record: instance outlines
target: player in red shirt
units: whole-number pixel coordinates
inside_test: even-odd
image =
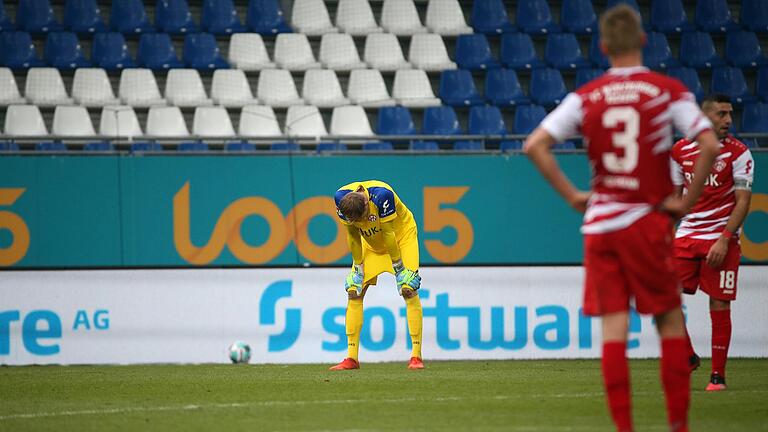
[[[675,266],[685,293],[694,294],[699,286],[710,297],[712,372],[706,391],[726,390],[725,369],[731,334],[730,302],[736,298],[738,272],[740,257],[739,234],[750,205],[752,184],[754,176],[754,159],[746,146],[728,133],[732,120],[732,106],[730,98],[724,95],[711,95],[702,102],[702,110],[712,123],[720,143],[719,153],[709,173],[701,196],[689,213],[682,220],[677,230],[674,245]],[[675,144],[672,150],[672,178],[680,195],[693,179],[693,166],[699,154],[698,143],[683,138]],[[699,360],[688,338],[689,363],[692,371],[699,367]]]
[[[673,266],[672,245],[672,217],[681,217],[692,207],[702,190],[706,175],[718,150],[716,137],[709,121],[701,112],[687,88],[679,81],[650,71],[642,66],[642,46],[645,42],[639,14],[625,4],[610,9],[600,19],[600,45],[613,66],[607,73],[569,94],[526,140],[524,150],[542,174],[571,206],[585,213],[581,230],[585,237],[585,269],[584,314],[601,316],[603,341],[602,366],[606,395],[613,420],[619,431],[632,431],[629,376],[626,349],[629,304],[632,297],[639,313],[654,315],[661,340],[661,374],[670,428],[674,431],[686,431],[690,386],[680,288]],[[592,169],[591,193],[578,191],[561,171],[550,150],[551,146],[581,132]],[[685,197],[676,197],[670,175],[670,152],[673,142],[673,127],[699,142],[700,154],[694,169],[696,174]]]

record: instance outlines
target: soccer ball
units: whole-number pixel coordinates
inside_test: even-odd
[[[240,363],[249,363],[251,356],[251,349],[249,345],[244,342],[240,341],[234,341],[229,347],[228,351],[230,360],[235,364]]]

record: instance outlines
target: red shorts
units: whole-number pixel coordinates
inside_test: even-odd
[[[715,240],[698,240],[686,238],[677,238],[674,243],[675,266],[685,294],[695,294],[699,287],[712,298],[727,301],[736,300],[738,271],[741,255],[738,239],[734,238],[729,242],[728,250],[720,268],[712,268],[706,262],[706,257]]]
[[[679,282],[674,270],[672,251],[672,228],[671,221],[667,215],[655,212],[645,216],[627,228],[617,231],[601,234],[585,235],[585,252],[584,263],[586,274],[584,297],[584,314],[589,315],[600,315],[628,310],[630,298],[634,298],[637,311],[644,314],[657,314],[669,311],[681,305],[681,292]]]

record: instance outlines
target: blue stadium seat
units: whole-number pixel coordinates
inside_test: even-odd
[[[99,141],[97,142],[89,142],[84,146],[83,151],[88,152],[111,152],[116,151],[112,143],[108,141]]]
[[[693,25],[689,22],[681,0],[653,0],[651,5],[650,18],[650,22],[653,30],[665,33],[679,33],[694,30]]]
[[[740,22],[741,26],[750,31],[761,33],[768,33],[768,3],[764,0],[742,0],[740,16]]]
[[[376,131],[378,135],[412,135],[416,134],[416,129],[410,112],[407,107],[399,106],[380,107],[378,114]]]
[[[45,48],[45,59],[48,65],[60,69],[72,69],[91,66],[91,63],[85,57],[77,37],[73,32],[49,32],[47,38]]]
[[[149,68],[155,70],[159,70],[184,67],[183,63],[179,61],[171,41],[170,35],[166,33],[158,33],[156,34],[145,34],[141,35],[138,48],[137,61],[139,66]]]
[[[205,152],[209,151],[209,147],[207,143],[198,140],[198,141],[185,142],[181,142],[178,146],[178,151],[185,152]]]
[[[443,70],[441,74],[439,89],[439,96],[445,104],[453,106],[470,106],[484,103],[484,99],[479,94],[475,85],[471,72],[467,70]]]
[[[609,59],[604,55],[600,49],[600,43],[599,45],[600,37],[598,33],[592,36],[590,43],[590,47],[589,58],[595,67],[606,69],[610,67]]]
[[[696,4],[695,19],[696,24],[699,29],[706,32],[713,33],[730,31],[738,29],[738,25],[733,21],[730,10],[728,6],[727,0],[697,0]]]
[[[17,32],[4,32],[0,33],[0,64],[13,69],[24,69],[34,67],[44,66],[45,64],[42,60],[38,58],[31,37],[29,33],[16,31]]]
[[[159,152],[163,151],[162,145],[154,141],[148,142],[135,142],[131,144],[131,153],[155,152]]]
[[[100,10],[97,4],[96,0],[66,0],[64,11],[64,18],[63,22],[65,27],[71,31],[79,33],[91,33],[107,31],[107,27],[101,16]]]
[[[740,68],[730,67],[722,67],[714,68],[712,72],[711,88],[711,92],[723,94],[730,96],[734,104],[739,104],[748,103],[756,101],[755,96],[750,93],[743,73]]]
[[[224,150],[226,152],[252,152],[256,151],[256,145],[252,143],[245,141],[236,141],[230,142],[225,143]]]
[[[532,72],[530,86],[530,96],[534,104],[546,106],[553,106],[559,104],[566,95],[567,91],[562,75],[558,70],[549,68],[543,69],[536,69]]]
[[[10,17],[6,12],[3,0],[0,0],[0,32],[12,31],[16,28]]]
[[[109,33],[95,33],[92,46],[92,63],[96,66],[111,71],[135,67],[135,62],[130,56],[124,36],[120,33],[114,32]]]
[[[764,103],[751,103],[744,106],[742,117],[742,123],[741,132],[748,133],[768,133],[768,104]]]
[[[463,151],[472,152],[483,151],[485,148],[483,141],[469,140],[462,140],[456,141],[453,145],[453,149],[456,151]]]
[[[279,33],[290,33],[292,30],[285,20],[282,9],[280,7],[278,0],[250,0],[247,15],[247,25],[252,30],[263,35],[273,35]]]
[[[547,0],[518,0],[517,5],[517,9],[516,22],[518,26],[523,32],[531,34],[554,33],[561,31],[559,26],[554,23]]]
[[[204,0],[201,18],[201,27],[203,31],[218,35],[222,35],[242,32],[246,31],[239,18],[232,0]]]
[[[546,111],[543,106],[535,105],[524,105],[516,108],[514,122],[513,130],[515,134],[524,134],[526,135],[532,132],[546,116]]]
[[[727,33],[725,52],[725,58],[731,65],[742,68],[762,66],[768,64],[768,60],[763,54],[757,36],[754,32],[738,31]]]
[[[334,152],[347,151],[348,149],[347,145],[343,143],[331,142],[322,142],[317,144],[316,153],[330,152]]]
[[[564,31],[577,34],[589,34],[597,32],[597,17],[591,0],[563,0],[561,7],[560,23]]]
[[[362,151],[393,151],[393,146],[391,142],[381,141],[375,141],[373,142],[367,142],[362,145]]]
[[[523,144],[521,140],[505,140],[500,143],[500,151],[503,152],[518,151],[522,150]]]
[[[759,69],[757,76],[756,83],[756,93],[763,101],[768,102],[768,67],[764,67]]]
[[[499,106],[511,106],[530,103],[529,99],[524,93],[515,71],[511,69],[494,69],[487,72],[485,80],[485,89],[484,93],[487,99],[493,104]]]
[[[575,69],[585,67],[589,67],[590,63],[584,58],[575,35],[570,33],[563,33],[559,34],[550,34],[547,38],[544,57],[546,62],[553,67],[562,70]]]
[[[467,34],[458,36],[456,41],[455,56],[455,61],[461,69],[477,70],[493,69],[500,67],[499,62],[493,56],[488,40],[484,34]]]
[[[54,31],[61,31],[64,29],[62,25],[56,21],[52,7],[49,0],[20,0],[18,5],[15,24],[19,30],[36,33]]]
[[[507,67],[520,70],[537,68],[545,66],[544,62],[538,58],[530,35],[522,33],[512,33],[503,35],[501,41],[501,61]]]
[[[569,141],[571,140],[556,144],[551,147],[552,150],[575,150],[576,148],[576,144],[572,141]]]
[[[616,6],[620,4],[625,4],[633,8],[637,11],[639,12],[640,10],[639,6],[636,0],[607,0],[606,5],[606,9],[609,9]]]
[[[643,49],[643,61],[646,66],[653,69],[662,69],[679,66],[678,60],[673,57],[670,46],[664,33],[654,32],[647,33],[647,42]]]
[[[271,151],[288,152],[297,152],[301,150],[300,145],[294,142],[278,142],[276,143],[271,143],[269,148]]]
[[[193,33],[199,31],[199,26],[194,22],[186,0],[158,0],[156,5],[155,14],[155,24],[158,29],[163,32],[173,34]]]
[[[578,88],[591,81],[603,75],[604,69],[584,68],[577,70],[575,80],[575,87]]]
[[[699,69],[706,68],[710,68],[724,65],[725,63],[717,54],[713,41],[710,34],[702,32],[683,33],[681,41],[679,56],[682,63],[687,66]]]
[[[500,110],[498,107],[485,105],[487,106],[475,106],[470,109],[468,131],[470,135],[506,135],[508,132]]]
[[[229,68],[228,62],[222,57],[214,36],[207,33],[199,33],[197,34],[188,34],[185,39],[183,55],[183,59],[188,67],[200,70],[205,70]]]
[[[440,149],[438,143],[434,141],[426,141],[419,140],[411,142],[410,146],[410,150],[415,151],[439,151]]]
[[[472,15],[471,13],[472,26],[476,32],[488,34],[507,33],[515,31],[515,27],[510,22],[505,5],[503,0],[474,0],[472,7]]]
[[[423,116],[422,134],[429,135],[462,135],[462,131],[455,112],[453,108],[449,106],[438,106],[436,107],[429,107],[425,109]]]
[[[0,141],[0,152],[16,152],[20,150],[18,144],[12,141]]]
[[[41,152],[64,152],[69,151],[67,147],[63,142],[59,141],[54,141],[50,142],[41,142],[36,144],[35,149]]]
[[[669,76],[676,78],[684,83],[693,94],[695,95],[698,102],[702,101],[704,97],[704,90],[698,75],[695,69],[686,67],[677,67],[675,68],[670,68],[666,71]]]
[[[145,10],[143,0],[121,0],[112,2],[110,13],[110,26],[112,30],[123,33],[140,33],[155,32],[154,26],[150,23]]]

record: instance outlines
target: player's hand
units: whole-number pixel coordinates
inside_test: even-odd
[[[401,259],[393,263],[393,268],[395,272],[398,293],[402,296],[402,289],[404,286],[409,288],[414,291],[418,290],[420,286],[421,280],[418,270],[414,271],[404,267]]]
[[[351,271],[347,276],[345,280],[345,290],[349,292],[351,291],[355,291],[359,297],[362,293],[362,287],[364,276],[362,266],[355,265]]]
[[[708,252],[706,257],[706,261],[709,266],[716,269],[720,267],[723,263],[728,250],[728,244],[729,240],[724,237],[720,237],[711,247]]]
[[[689,209],[687,201],[683,197],[669,196],[659,205],[659,210],[668,214],[675,220],[679,220],[688,213]]]
[[[591,195],[591,192],[579,191],[568,200],[568,204],[577,211],[583,214],[586,210],[587,204]]]

